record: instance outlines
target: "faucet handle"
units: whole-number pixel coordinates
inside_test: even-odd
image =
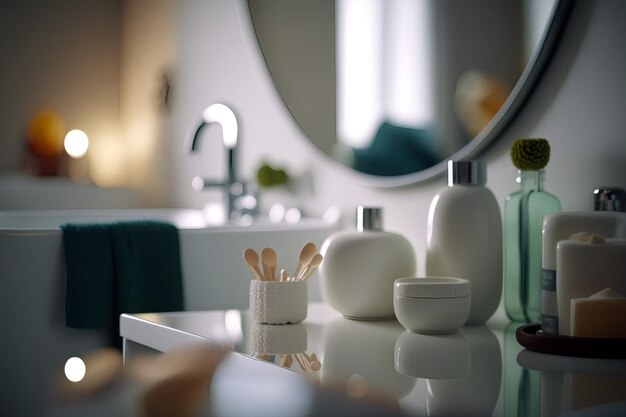
[[[228,182],[224,182],[216,181],[208,179],[198,176],[193,178],[191,183],[192,187],[195,191],[201,191],[208,188],[220,187],[224,187],[228,186]]]

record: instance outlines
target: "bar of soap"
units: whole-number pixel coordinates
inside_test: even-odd
[[[570,335],[578,337],[607,338],[626,338],[626,298],[610,288],[607,288],[587,298],[575,298],[571,299],[571,308]]]

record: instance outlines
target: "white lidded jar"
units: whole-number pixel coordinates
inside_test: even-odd
[[[394,281],[399,278],[414,276],[416,267],[414,250],[408,240],[400,234],[384,231],[382,227],[382,209],[378,208],[358,206],[357,211],[357,230],[345,230],[331,235],[323,244],[321,250],[324,259],[320,267],[320,288],[322,297],[326,303],[348,318],[365,320],[388,319],[394,318],[393,293]]]
[[[493,315],[499,303],[502,290],[502,224],[500,210],[493,193],[485,187],[486,179],[485,164],[480,161],[448,161],[448,186],[437,194],[432,201],[428,216],[426,270],[427,276],[442,276],[464,278],[470,281],[472,297],[471,307],[467,324],[482,324]]]

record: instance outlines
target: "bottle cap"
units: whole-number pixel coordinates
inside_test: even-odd
[[[626,212],[626,193],[623,189],[614,187],[601,187],[594,190],[594,211],[611,211]]]
[[[369,230],[382,230],[382,208],[376,207],[372,207],[358,206],[356,214],[356,224],[358,232]]]
[[[486,171],[484,162],[476,160],[464,161],[458,161],[448,160],[448,185],[451,186],[455,184],[480,185],[484,185],[486,182]]]

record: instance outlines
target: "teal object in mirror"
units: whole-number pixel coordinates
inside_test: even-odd
[[[543,218],[546,214],[560,212],[561,208],[559,199],[544,190],[544,170],[529,171],[518,171],[517,181],[520,185],[520,189],[507,196],[505,203],[504,216],[504,285],[505,293],[504,298],[506,314],[511,320],[521,322],[539,322],[541,314],[541,231]]]
[[[557,45],[568,18],[572,0],[455,1],[451,0],[374,1],[344,0],[248,0],[240,4],[240,18],[252,24],[259,48],[277,92],[302,132],[321,153],[337,162],[339,167],[348,168],[352,180],[372,187],[398,187],[424,182],[445,173],[448,160],[471,160],[499,137],[525,103],[529,93],[542,75]]]

